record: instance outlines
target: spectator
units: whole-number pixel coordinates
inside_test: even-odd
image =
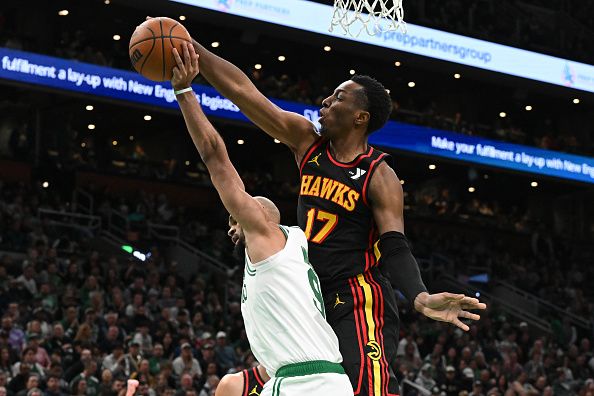
[[[11,376],[12,379],[12,367],[15,361],[12,350],[11,348],[6,346],[0,348],[0,372],[7,374]]]
[[[102,352],[108,352],[112,351],[118,344],[121,348],[122,341],[121,340],[122,338],[119,326],[112,325],[108,327],[107,332],[100,342]]]
[[[159,343],[154,345],[149,362],[150,371],[152,375],[157,375],[161,371],[161,367],[165,365],[169,361],[164,356],[164,352],[163,345]]]
[[[37,285],[34,277],[35,275],[35,270],[33,265],[30,264],[25,266],[23,274],[16,279],[17,282],[23,285],[29,294],[29,298],[36,296],[38,292],[37,289]]]
[[[2,328],[0,332],[0,336],[3,337],[8,338],[8,342],[9,344],[15,352],[20,354],[24,343],[25,335],[23,331],[13,325],[13,321],[12,317],[8,315],[4,315],[2,319]]]
[[[100,385],[99,381],[94,375],[97,370],[97,363],[92,359],[85,361],[84,365],[84,369],[81,373],[74,377],[69,386],[73,393],[80,394],[79,392],[83,392],[88,396],[94,396],[99,394]],[[79,386],[80,381],[85,385]]]
[[[137,379],[141,382],[147,384],[150,388],[154,388],[156,385],[156,378],[150,373],[149,366],[149,362],[147,359],[143,359],[139,364],[138,371],[132,374],[129,378]]]
[[[219,377],[216,375],[210,375],[207,379],[206,383],[199,395],[200,396],[214,396],[216,392],[217,387],[220,381]],[[187,396],[187,392],[186,395]]]
[[[26,347],[23,351],[21,358],[21,360],[13,365],[12,370],[13,377],[17,376],[21,371],[21,365],[24,364],[28,366],[29,373],[36,374],[43,378],[44,374],[44,370],[42,366],[36,362],[36,355],[34,349],[30,347]]]
[[[143,358],[140,350],[140,346],[138,342],[133,340],[129,342],[129,346],[128,353],[125,355],[130,364],[130,368],[131,372],[134,372],[138,370],[138,365]],[[126,375],[130,375],[131,373],[127,373]]]
[[[48,376],[46,386],[46,390],[44,394],[44,396],[66,396],[62,391],[60,388],[60,378],[57,376],[52,374]]]
[[[153,343],[151,335],[149,333],[149,324],[145,322],[137,326],[137,331],[133,337],[133,341],[139,343],[141,350],[144,355],[149,355],[153,348]]]
[[[122,375],[128,377],[133,371],[134,364],[131,359],[128,355],[124,354],[124,347],[120,344],[115,344],[111,354],[107,355],[103,360],[102,367],[111,371],[115,376]]]
[[[432,369],[431,364],[425,363],[422,367],[416,379],[415,378],[415,383],[421,386],[429,391],[436,385],[436,381],[432,377],[432,372],[431,374]]]
[[[29,336],[29,342],[28,347],[32,349],[35,355],[35,359],[38,364],[44,369],[48,368],[50,363],[50,359],[46,349],[39,345],[40,338],[40,334],[34,333]]]
[[[196,393],[196,389],[194,385],[194,380],[193,376],[189,373],[183,373],[181,376],[180,381],[180,385],[178,390],[175,395],[176,396],[186,396],[188,392],[192,392]]]
[[[16,396],[25,396],[27,395],[34,390],[38,389],[40,382],[39,376],[36,374],[29,374],[25,386],[25,388],[16,393]]]
[[[446,396],[458,396],[461,389],[459,381],[456,375],[456,370],[453,366],[449,365],[445,369],[446,375],[442,387],[446,394]]]
[[[88,362],[92,361],[92,355],[90,350],[86,348],[82,348],[80,351],[80,355],[79,360],[70,366],[65,372],[63,378],[70,383],[71,383],[74,378],[82,372],[83,372]]]
[[[469,394],[469,396],[485,396],[483,392],[483,386],[482,382],[477,380],[477,381],[474,382],[472,390]]]
[[[112,385],[111,392],[108,392],[107,395],[112,396],[114,396],[121,395],[124,390],[125,392],[126,387],[126,383],[125,379],[121,378],[115,378],[113,381]]]
[[[47,339],[43,343],[45,349],[51,354],[57,352],[61,354],[66,345],[69,344],[69,340],[65,337],[63,325],[58,322],[53,325],[52,335]]]
[[[78,321],[78,309],[74,306],[68,306],[65,310],[65,314],[61,324],[64,330],[65,336],[71,339],[74,338],[77,332],[79,324]]]
[[[229,369],[235,366],[236,362],[235,352],[234,352],[233,348],[227,345],[227,336],[225,332],[219,331],[216,336],[217,340],[217,345],[215,349],[216,362],[225,374]]]
[[[181,345],[181,353],[178,357],[173,360],[172,365],[173,371],[176,376],[181,377],[183,373],[188,373],[194,378],[198,378],[202,376],[202,370],[197,360],[193,356],[191,345],[189,343],[185,343]]]
[[[111,371],[106,368],[101,371],[101,380],[99,386],[98,395],[108,395],[112,393],[113,385],[113,375]]]

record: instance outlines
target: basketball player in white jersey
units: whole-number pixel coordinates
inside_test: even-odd
[[[198,57],[192,45],[183,44],[183,60],[174,48],[174,56],[177,65],[173,70],[172,85],[192,139],[210,174],[212,182],[229,214],[229,235],[235,244],[244,244],[246,255],[241,301],[246,330],[253,354],[266,369],[272,379],[265,384],[262,396],[330,396],[353,396],[353,390],[341,364],[342,360],[336,335],[325,319],[325,310],[319,280],[308,259],[308,243],[302,229],[280,225],[280,214],[276,206],[267,198],[250,196],[245,190],[244,184],[230,161],[223,140],[205,116],[191,88],[191,82],[199,72]]]

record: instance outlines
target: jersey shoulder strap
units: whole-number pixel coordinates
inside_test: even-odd
[[[247,369],[243,369],[245,370],[242,370],[243,382],[243,387],[242,396],[246,396],[248,395],[250,383],[249,378],[249,374]]]
[[[369,185],[372,177],[379,165],[382,161],[386,162],[388,166],[392,167],[391,165],[392,161],[392,157],[386,153],[371,147],[371,151],[369,157],[364,159],[361,165],[367,168],[365,178],[362,187],[362,198],[365,205],[369,206],[368,193]]]
[[[327,142],[327,139],[323,138],[324,137],[320,137],[314,141],[306,151],[305,154],[301,160],[299,164],[299,170],[301,174],[303,170],[303,168],[315,150],[320,147],[323,143]]]

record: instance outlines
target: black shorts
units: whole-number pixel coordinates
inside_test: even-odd
[[[353,386],[354,395],[377,396],[399,395],[399,386],[393,370],[391,367],[396,357],[399,321],[395,295],[390,283],[377,268],[372,268],[370,271],[350,279],[341,286],[329,287],[324,293],[327,320],[337,335],[343,360],[343,366]]]

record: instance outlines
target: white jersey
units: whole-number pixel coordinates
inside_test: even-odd
[[[334,332],[325,319],[325,309],[318,277],[309,262],[307,253],[308,245],[303,231],[298,227],[279,226],[287,238],[285,248],[259,263],[252,264],[246,250],[246,260],[241,302],[242,313],[249,342],[254,355],[272,377],[279,368],[288,364],[323,360],[335,363],[342,363],[338,340]]]

